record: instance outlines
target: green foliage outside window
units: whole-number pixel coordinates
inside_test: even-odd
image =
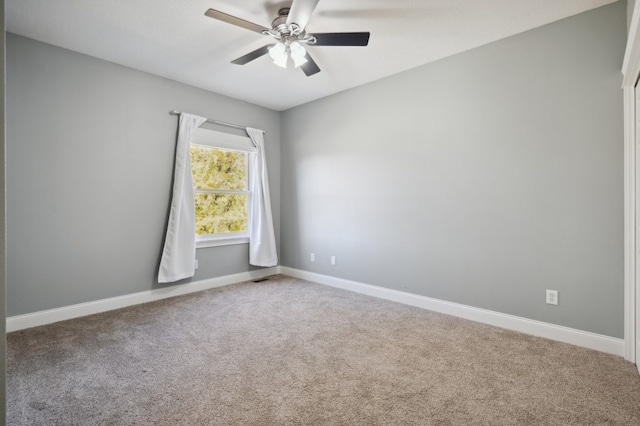
[[[247,194],[221,194],[195,193],[195,200],[196,235],[213,234],[235,232],[243,232],[247,230]]]
[[[236,232],[243,232],[247,230],[247,153],[206,146],[191,145],[190,150],[194,187],[196,230],[196,235],[214,234]],[[233,193],[215,191],[234,191]]]

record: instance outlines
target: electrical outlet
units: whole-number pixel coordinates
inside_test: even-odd
[[[311,262],[315,262],[315,253],[311,253],[310,256],[310,260]]]
[[[198,269],[198,259],[195,259],[195,264],[194,262],[195,269]]]
[[[331,265],[336,265],[336,256],[331,256]]]
[[[558,305],[558,291],[554,290],[548,290],[547,288],[546,293],[546,302],[547,304]]]

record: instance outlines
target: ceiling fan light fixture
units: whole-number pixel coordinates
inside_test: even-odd
[[[295,68],[300,68],[308,78],[321,71],[312,57],[301,44],[317,46],[367,46],[369,42],[370,32],[353,32],[307,33],[305,29],[310,18],[320,0],[290,0],[290,6],[280,8],[277,18],[272,21],[271,29],[215,9],[209,9],[204,13],[208,17],[273,38],[275,42],[261,47],[232,61],[233,64],[244,65],[268,53],[275,64],[286,69],[291,62]]]
[[[306,55],[306,50],[299,42],[295,41],[290,44],[290,50],[291,58],[293,59],[295,68],[299,67],[307,62]]]
[[[286,46],[283,43],[279,42],[272,46],[269,50],[269,55],[272,59],[275,64],[283,68],[287,68],[287,58],[288,58]]]
[[[276,59],[272,62],[278,66],[286,69],[287,67],[287,57],[285,56],[286,57]]]

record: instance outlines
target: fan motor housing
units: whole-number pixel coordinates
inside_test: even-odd
[[[288,26],[286,22],[291,8],[286,7],[287,8],[281,8],[278,12],[278,17],[272,21],[272,30],[276,32],[282,36],[296,36],[300,35],[299,27],[294,23]]]

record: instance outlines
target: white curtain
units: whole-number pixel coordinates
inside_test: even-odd
[[[252,154],[249,186],[252,198],[249,228],[250,248],[249,263],[255,266],[271,267],[278,263],[270,199],[268,178],[264,144],[264,131],[247,127],[246,131],[256,148],[256,152]]]
[[[206,121],[206,118],[184,113],[181,113],[179,121],[172,199],[164,246],[159,269],[158,279],[159,283],[173,282],[194,276],[195,271],[195,221],[193,185],[189,151],[191,135],[193,131]]]

